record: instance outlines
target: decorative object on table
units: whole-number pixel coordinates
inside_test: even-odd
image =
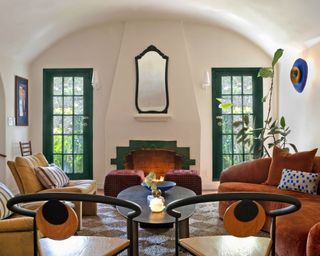
[[[162,212],[165,208],[164,201],[162,197],[160,198],[161,197],[156,197],[152,199],[151,200],[149,206],[152,212]]]
[[[152,195],[156,197],[160,197],[161,193],[163,193],[168,190],[177,185],[176,184],[176,183],[172,181],[164,181],[164,177],[160,177],[160,179],[156,179],[156,175],[154,172],[150,172],[145,178],[144,181],[141,185],[152,191]]]
[[[24,78],[17,76],[15,76],[15,111],[16,125],[19,126],[28,126],[28,80]]]
[[[292,68],[290,72],[290,78],[293,85],[297,92],[298,91],[300,94],[304,89],[306,84],[308,73],[308,67],[307,63],[304,59],[298,58],[294,63]]]

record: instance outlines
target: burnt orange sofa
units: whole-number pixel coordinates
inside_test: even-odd
[[[276,254],[279,256],[320,256],[320,190],[318,187],[318,194],[316,195],[286,190],[281,190],[274,186],[262,184],[267,180],[269,169],[272,158],[263,158],[246,162],[232,166],[222,171],[220,178],[219,192],[242,192],[246,191],[251,192],[264,192],[277,193],[289,195],[296,197],[301,201],[302,206],[300,210],[294,213],[281,217],[277,217]],[[313,163],[312,172],[320,172],[320,157],[315,157]],[[221,218],[231,202],[220,202],[219,207],[219,212]],[[267,212],[268,211],[277,207],[276,203],[261,203]],[[267,219],[266,223],[263,230],[270,233],[270,219]]]

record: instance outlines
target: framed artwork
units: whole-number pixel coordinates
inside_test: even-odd
[[[28,126],[28,80],[24,78],[17,76],[15,76],[15,111],[16,125],[19,126]]]

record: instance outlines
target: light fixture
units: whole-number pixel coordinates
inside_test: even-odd
[[[209,88],[211,84],[210,79],[210,75],[208,71],[205,71],[203,77],[202,84],[201,84],[203,89]]]
[[[98,74],[96,70],[93,70],[92,79],[91,83],[93,88],[95,89],[99,89],[99,79]]]

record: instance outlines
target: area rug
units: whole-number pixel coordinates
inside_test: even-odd
[[[98,216],[84,217],[83,220],[83,229],[77,234],[82,235],[90,235],[126,238],[126,220],[118,213],[116,209],[111,206],[100,204],[98,206]],[[161,256],[174,255],[175,248],[174,235],[174,229],[145,229],[139,228],[139,256]],[[218,216],[218,202],[213,203],[208,203],[197,205],[195,212],[189,221],[190,227],[190,236],[209,235],[214,235],[227,234],[223,227],[223,223]],[[268,236],[268,234],[260,231],[259,236]],[[181,251],[180,255],[190,255]],[[121,255],[128,255],[124,251]]]

